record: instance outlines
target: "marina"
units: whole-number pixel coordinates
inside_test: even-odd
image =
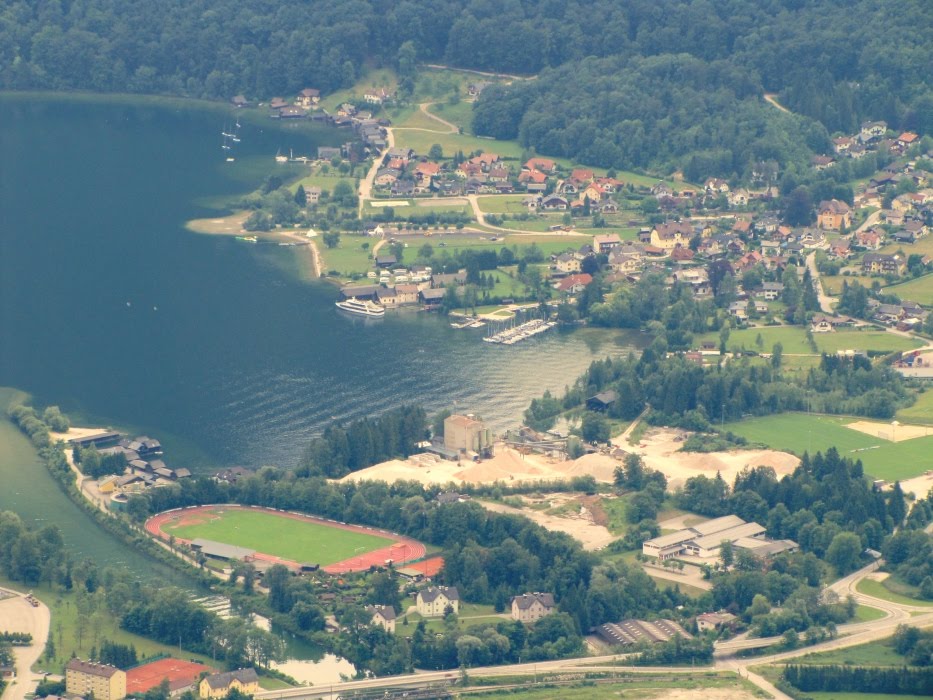
[[[511,345],[544,332],[554,327],[558,324],[553,321],[547,321],[540,319],[534,319],[511,328],[509,328],[484,338],[484,342],[500,344]]]

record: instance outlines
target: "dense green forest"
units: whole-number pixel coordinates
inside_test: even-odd
[[[352,85],[369,67],[416,61],[539,77],[486,91],[476,107],[476,131],[520,140],[539,151],[612,167],[684,167],[702,174],[746,175],[756,160],[802,165],[809,149],[825,150],[829,132],[854,130],[862,119],[885,119],[894,128],[933,132],[933,17],[925,0],[905,0],[895,6],[863,0],[728,0],[716,4],[705,0],[544,0],[402,0],[311,1],[287,4],[264,0],[169,0],[156,4],[134,0],[13,0],[0,9],[0,88],[157,93],[224,99],[240,92],[260,99],[313,86],[327,92]],[[775,93],[798,116],[782,113],[761,100],[763,93]]]

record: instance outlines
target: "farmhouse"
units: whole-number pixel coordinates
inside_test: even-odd
[[[260,691],[258,677],[254,668],[248,668],[208,676],[202,679],[199,688],[199,694],[201,698],[222,698],[235,688],[242,693],[251,695]]]
[[[444,615],[448,605],[456,615],[459,611],[459,593],[456,587],[433,587],[428,588],[418,592],[416,599],[417,612],[424,617],[439,617]]]
[[[372,624],[381,627],[387,632],[394,633],[396,624],[396,614],[393,606],[379,605],[369,605],[365,608],[372,616]]]
[[[552,594],[535,592],[513,597],[511,603],[511,619],[526,623],[532,623],[553,612],[555,608],[555,602]]]
[[[96,700],[119,700],[126,696],[126,673],[112,665],[99,664],[74,658],[66,664],[66,692],[70,695],[86,696],[92,694]]]

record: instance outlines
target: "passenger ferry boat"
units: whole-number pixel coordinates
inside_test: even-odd
[[[371,301],[358,299],[354,297],[344,301],[338,301],[334,304],[340,309],[347,312],[368,317],[383,317],[385,313],[384,307]]]

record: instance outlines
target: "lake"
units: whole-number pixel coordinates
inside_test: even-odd
[[[294,272],[293,249],[243,243],[232,238],[194,234],[183,228],[186,220],[217,214],[205,204],[248,191],[276,169],[275,152],[313,153],[316,143],[331,145],[349,137],[347,131],[286,129],[257,115],[244,122],[234,164],[224,162],[221,131],[236,119],[230,110],[188,103],[0,95],[0,211],[4,212],[0,237],[0,384],[31,392],[38,404],[55,403],[81,421],[147,431],[164,442],[168,463],[202,470],[225,464],[294,466],[308,441],[330,421],[360,418],[411,401],[432,412],[446,407],[483,416],[496,430],[517,425],[530,399],[548,389],[560,392],[595,358],[629,353],[640,337],[595,330],[552,332],[512,347],[482,343],[482,333],[451,329],[445,319],[428,313],[396,313],[373,325],[343,316],[333,306],[337,289],[324,281],[305,282]]]

